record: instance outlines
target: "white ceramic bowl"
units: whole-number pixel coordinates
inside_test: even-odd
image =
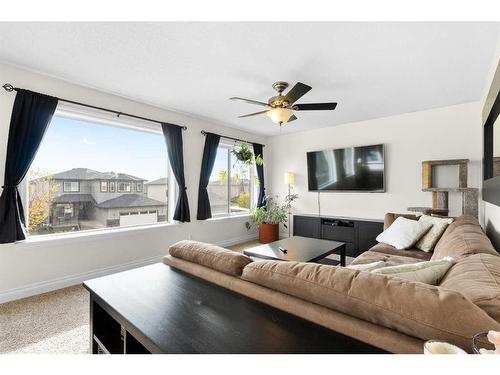
[[[468,354],[464,350],[452,344],[446,342],[433,340],[429,340],[424,343],[424,354]]]

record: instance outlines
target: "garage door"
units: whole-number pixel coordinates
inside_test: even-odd
[[[131,212],[129,213],[120,213],[120,226],[143,225],[149,224],[153,224],[157,223],[157,216],[156,212],[150,213]]]

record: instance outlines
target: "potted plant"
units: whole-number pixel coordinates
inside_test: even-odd
[[[276,241],[279,239],[279,225],[282,224],[287,229],[287,220],[288,210],[291,206],[291,202],[298,198],[298,194],[293,194],[288,196],[287,196],[282,204],[279,203],[279,197],[266,196],[264,206],[252,209],[250,221],[246,223],[247,230],[255,226],[258,226],[259,234],[259,242],[264,243],[268,243]]]
[[[251,167],[253,163],[254,157],[254,153],[250,149],[246,143],[242,143],[242,144],[238,146],[234,146],[232,150],[231,149],[232,154],[236,157],[237,161],[241,163],[245,167]],[[261,155],[257,155],[255,158],[255,162],[258,166],[263,165],[263,160]]]

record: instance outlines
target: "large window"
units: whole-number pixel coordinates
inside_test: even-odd
[[[28,206],[27,215],[30,235],[36,235],[138,225],[150,225],[166,221],[168,216],[167,199],[159,200],[149,195],[143,184],[149,181],[163,181],[167,192],[168,170],[167,151],[160,128],[152,123],[147,127],[137,123],[118,122],[115,116],[111,121],[94,113],[83,116],[77,116],[58,108],[46,133],[29,172]]]
[[[257,181],[254,162],[251,166],[245,165],[238,161],[232,150],[239,147],[231,144],[227,144],[222,141],[219,145],[213,170],[209,181],[208,192],[213,216],[219,216],[243,214],[248,213],[255,204],[256,199],[255,188]]]

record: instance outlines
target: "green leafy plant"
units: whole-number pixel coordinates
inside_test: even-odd
[[[241,192],[240,193],[237,200],[238,207],[247,208],[250,206],[250,193],[248,192],[243,192],[245,191]]]
[[[230,152],[236,157],[237,161],[241,163],[244,166],[252,166],[254,158],[254,153],[250,149],[247,144],[243,143],[238,146],[234,146]],[[262,156],[260,154],[255,157],[255,163],[260,166],[264,163]]]
[[[228,175],[227,171],[223,170],[220,170],[219,173],[220,184],[223,185],[227,182],[228,176]]]
[[[265,205],[251,210],[250,222],[245,223],[248,230],[261,224],[282,224],[287,229],[288,215],[288,211],[291,207],[292,202],[298,198],[297,194],[286,195],[283,203],[279,203],[279,196],[271,196],[269,195],[265,197]]]

